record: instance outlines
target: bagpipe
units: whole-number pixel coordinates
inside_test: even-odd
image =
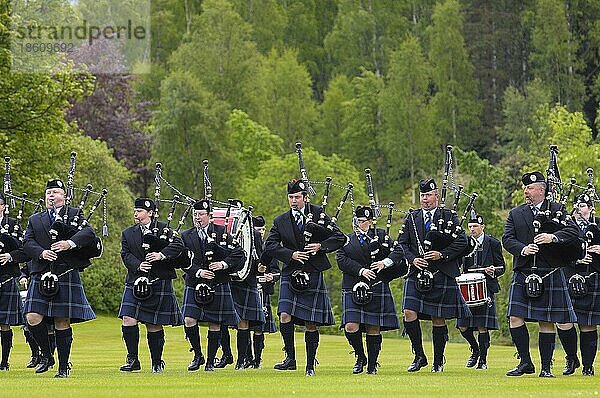
[[[162,173],[163,171],[161,163],[156,163],[155,178],[155,188],[152,218],[149,229],[145,230],[142,237],[142,247],[144,254],[144,259],[150,253],[154,252],[156,253],[160,252],[179,237],[180,231],[193,206],[193,201],[186,197],[187,202],[180,202],[180,195],[174,194],[172,200],[164,200],[160,199],[163,179]],[[138,300],[146,300],[153,296],[154,290],[152,285],[160,279],[155,274],[154,269],[162,267],[183,268],[189,267],[193,258],[192,251],[184,251],[175,259],[167,259],[154,262],[151,269],[148,271],[137,270],[138,275],[134,281],[133,286],[133,296]],[[170,203],[169,209],[164,226],[159,227],[159,210],[161,201]],[[186,206],[175,230],[171,226],[177,204]]]
[[[5,206],[3,216],[3,222],[0,226],[0,253],[9,253],[21,247],[23,239],[23,229],[21,225],[26,202],[27,202],[27,193],[23,193],[20,198],[16,197],[13,193],[11,178],[11,172],[10,157],[5,157],[4,193]],[[18,213],[16,217],[15,222],[11,224],[9,219],[11,207],[16,209],[16,200],[17,198],[21,201]]]
[[[570,184],[565,191],[560,178],[557,157],[559,151],[557,145],[550,145],[550,157],[546,182],[546,197],[540,209],[533,219],[534,237],[541,233],[554,234],[573,222],[571,216],[566,210],[565,205],[576,181],[573,177]],[[532,299],[540,298],[544,290],[544,280],[560,268],[555,268],[540,277],[537,265],[537,257],[540,252],[547,256],[559,259],[564,265],[583,258],[586,252],[586,243],[582,238],[566,244],[550,243],[541,246],[539,252],[533,255],[531,273],[525,278],[525,294]],[[551,203],[558,202],[558,207],[552,209]],[[577,283],[577,277],[571,281]]]
[[[64,215],[59,213],[54,202],[49,203],[54,216],[54,220],[49,228],[49,234],[53,243],[64,240],[68,240],[84,228],[90,226],[90,220],[99,206],[103,204],[103,236],[108,236],[107,213],[106,197],[108,192],[105,188],[100,192],[93,191],[92,185],[88,184],[82,189],[83,193],[76,211],[73,215],[69,214],[69,205],[74,200],[75,192],[74,178],[76,163],[76,152],[72,151],[70,155],[70,164],[65,192]],[[88,264],[76,268],[82,272],[89,263],[89,260],[100,257],[103,251],[102,239],[95,235],[93,241],[85,246],[76,248],[73,253],[67,252],[59,252],[57,260],[49,262],[49,270],[42,275],[40,281],[40,293],[47,297],[52,297],[58,293],[59,285],[59,278],[76,269],[71,268],[57,275],[55,271],[56,263],[68,256],[75,255],[79,258],[85,260]],[[21,222],[27,202],[36,205],[35,212],[43,210],[44,200],[40,199],[38,203],[30,201],[25,193],[20,197],[13,194],[12,190],[10,157],[5,157],[4,193],[6,197],[11,199],[11,207],[15,209],[15,201],[20,199],[21,203],[16,219],[17,221],[10,235],[14,239],[23,240]],[[98,196],[87,215],[84,214],[84,208],[91,194]],[[8,220],[9,209],[8,202],[5,211],[5,220]],[[2,233],[5,239],[8,233]],[[3,231],[7,230],[3,227]]]
[[[313,220],[313,216],[312,211],[307,215],[301,213],[304,218],[302,232],[304,247],[312,243],[320,243],[332,236],[341,211],[349,197],[353,203],[353,184],[350,183],[345,187],[332,183],[332,178],[328,175],[324,182],[314,181],[310,181],[308,175],[304,162],[302,151],[302,143],[296,142],[296,151],[298,158],[300,173],[302,180],[306,186],[310,198],[316,196],[316,191],[311,184],[324,184],[325,188],[323,198],[321,205],[321,211],[318,216],[318,220]],[[290,285],[292,289],[297,292],[301,292],[307,290],[310,286],[308,272],[300,268],[292,272],[290,279]],[[328,220],[326,211],[327,209],[330,191],[332,186],[343,189],[344,193],[336,210],[334,215]]]
[[[417,246],[420,257],[424,257],[426,252],[433,251],[441,251],[445,249],[455,242],[459,235],[463,234],[465,230],[463,226],[468,216],[473,210],[474,202],[479,195],[475,192],[469,195],[463,191],[464,189],[462,185],[455,185],[453,173],[453,147],[450,145],[446,145],[444,173],[438,210],[440,211],[440,216],[436,222],[432,220],[429,230],[426,232],[422,243],[418,237],[414,216],[415,210],[409,210],[407,217],[410,217],[414,232],[417,239]],[[416,280],[416,289],[423,293],[433,290],[433,281],[434,275],[440,270],[432,270],[414,265],[417,269]],[[469,196],[469,201],[458,223],[453,222],[457,217],[460,199],[464,195]],[[476,241],[472,238],[470,238],[467,245],[460,256],[468,256],[476,249]],[[452,190],[454,194],[454,201],[451,209],[446,209],[446,200],[448,189]]]

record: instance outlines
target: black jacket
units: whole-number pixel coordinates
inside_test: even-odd
[[[412,265],[414,259],[420,257],[419,250],[419,242],[422,247],[425,236],[425,228],[422,209],[413,211],[406,217],[402,231],[399,236],[394,250],[389,257],[397,264],[404,256],[411,266]],[[464,231],[462,231],[449,246],[440,251],[442,255],[441,260],[429,261],[428,270],[433,271],[438,270],[450,277],[455,277],[460,275],[460,263],[462,255],[467,246],[468,242]],[[438,207],[434,213],[432,223],[436,223],[442,218],[445,220],[452,220],[454,226],[459,225],[460,221],[450,210],[442,209]],[[416,267],[410,267],[411,272],[415,272]]]
[[[302,264],[292,259],[293,252],[298,251],[302,251],[304,247],[304,241],[303,232],[299,231],[293,217],[291,209],[290,210],[276,217],[273,225],[265,242],[265,251],[273,257],[282,262],[282,274],[287,275],[291,274],[294,270],[303,269],[304,271],[311,272],[317,271],[322,272],[332,267],[326,255],[326,254],[335,251],[344,245],[346,238],[336,225],[334,226],[331,236],[321,242],[321,250],[314,255],[310,256],[309,260]],[[321,207],[307,203],[304,209],[306,215],[312,214],[312,220],[316,221],[320,219],[320,214],[323,212]],[[325,215],[325,219],[326,225],[330,223],[330,218]],[[305,228],[307,223],[303,222],[303,231]]]
[[[48,250],[53,242],[50,235],[51,222],[50,217],[47,211],[43,211],[32,215],[29,219],[28,224],[25,232],[23,244],[23,251],[27,257],[31,259],[29,269],[32,275],[47,272],[50,268],[50,262],[40,258],[43,251]],[[71,268],[80,269],[84,268],[90,264],[90,260],[80,254],[79,249],[95,244],[97,238],[93,229],[89,225],[84,227],[69,238],[76,244],[75,248],[59,253],[58,258],[53,265],[55,273],[61,273]],[[64,219],[67,212],[68,216],[66,220],[71,220],[76,216],[83,217],[83,213],[80,209],[69,207],[67,211],[66,205],[61,208],[61,215]],[[59,236],[57,240],[64,240],[64,238]]]
[[[8,236],[4,237],[11,240],[17,244],[20,247],[9,252],[10,256],[11,254],[12,261],[0,266],[0,277],[5,278],[12,276],[12,277],[16,277],[20,275],[19,264],[28,261],[29,257],[24,253],[22,246],[22,242],[16,236],[16,238],[11,235],[12,231],[14,231],[14,228],[17,223],[16,219],[8,217],[8,223],[6,223],[3,218],[2,223],[4,225],[8,224],[8,232],[4,233]],[[2,249],[1,253],[5,253]]]
[[[192,251],[194,256],[190,267],[184,270],[186,273],[186,285],[192,287],[201,281],[212,284],[216,284],[230,282],[231,278],[230,273],[236,272],[242,269],[246,260],[245,252],[239,244],[234,245],[232,236],[226,232],[226,227],[210,223],[208,227],[208,235],[215,238],[217,244],[220,244],[225,236],[226,245],[220,245],[226,253],[226,257],[218,260],[224,260],[228,266],[226,270],[215,271],[215,277],[211,280],[206,280],[196,277],[196,273],[201,269],[208,269],[207,260],[205,254],[205,248],[206,244],[203,244],[198,235],[198,231],[196,227],[187,230],[182,233],[183,242],[186,248]]]
[[[496,238],[488,234],[484,234],[483,243],[481,246],[480,250],[475,250],[471,256],[465,257],[463,259],[463,272],[467,273],[472,268],[484,268],[489,266],[502,267],[502,268],[495,271],[495,275],[493,277],[482,271],[477,271],[485,274],[487,287],[490,292],[495,293],[500,292],[500,286],[497,278],[505,273],[505,263],[502,252],[502,247],[500,241]],[[474,257],[474,256],[476,256],[476,262]]]
[[[145,254],[142,244],[142,232],[139,225],[134,225],[122,231],[121,242],[121,257],[125,266],[128,270],[125,283],[132,284],[139,275],[140,277],[142,271],[139,271],[139,267],[145,258]],[[165,257],[165,260],[154,262],[152,268],[148,274],[150,279],[157,278],[166,280],[173,279],[177,277],[175,270],[177,266],[175,261],[182,253],[184,249],[181,238],[175,237],[172,242],[160,251]],[[162,222],[158,222],[157,226],[159,231],[162,232],[167,223]]]
[[[342,289],[351,289],[358,281],[367,281],[358,275],[362,268],[369,268],[372,262],[371,252],[368,241],[361,245],[356,233],[353,232],[347,235],[347,243],[335,253],[339,269],[343,272]],[[386,231],[378,228],[373,233],[373,229],[370,229],[367,234],[373,240],[375,232],[378,236],[380,242],[386,241],[390,248],[393,247],[393,240],[386,236]]]
[[[506,223],[502,239],[502,243],[505,249],[513,255],[513,270],[526,271],[531,270],[534,256],[532,255],[524,256],[520,255],[524,247],[533,242],[534,234],[534,228],[533,224],[534,216],[532,211],[529,205],[524,204],[512,209],[509,213]],[[536,266],[541,269],[550,269],[568,265],[559,257],[554,254],[562,248],[579,240],[579,230],[575,224],[570,220],[564,228],[554,233],[558,239],[558,243],[553,243],[540,245],[540,249],[536,256]],[[550,211],[554,214],[559,210],[566,214],[564,206],[558,203],[550,202]],[[543,209],[547,208],[548,203],[546,201],[542,206]]]

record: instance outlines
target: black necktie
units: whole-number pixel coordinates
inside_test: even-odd
[[[49,216],[52,224],[55,220],[55,215],[53,211],[49,211]]]

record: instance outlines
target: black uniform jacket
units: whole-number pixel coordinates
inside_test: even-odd
[[[265,243],[265,251],[270,255],[282,262],[282,274],[287,275],[291,274],[295,270],[301,269],[308,272],[315,271],[324,271],[332,267],[326,255],[326,254],[335,251],[345,244],[346,238],[337,226],[333,226],[333,230],[330,236],[326,239],[320,242],[322,248],[317,253],[313,255],[303,264],[292,259],[293,252],[303,250],[305,240],[302,231],[299,231],[290,208],[290,210],[276,217]],[[323,208],[309,203],[305,205],[304,209],[305,215],[312,214],[312,220],[318,221]],[[330,218],[325,215],[325,219],[326,225],[331,222]],[[305,219],[303,223],[303,230],[304,230],[307,224]]]
[[[122,231],[121,242],[121,257],[125,266],[128,270],[126,278],[126,284],[132,284],[140,274],[139,267],[145,258],[145,252],[142,246],[143,241],[141,229],[139,225],[134,225]],[[159,252],[165,256],[165,260],[154,262],[152,264],[152,268],[150,272],[151,279],[155,278],[164,279],[175,279],[177,276],[175,270],[177,266],[175,261],[182,253],[184,249],[182,240],[178,237],[174,237],[172,242]],[[166,227],[166,223],[162,222],[158,222],[157,227],[160,232]]]
[[[8,226],[7,232],[4,233],[11,236],[6,236],[6,239],[11,239],[20,246],[18,248],[9,252],[13,261],[7,262],[4,266],[0,265],[0,275],[3,279],[11,276],[14,277],[20,276],[19,263],[23,263],[29,260],[29,258],[24,252],[22,247],[22,243],[19,239],[12,236],[11,233],[17,223],[16,219],[12,218],[8,218],[8,222],[4,222],[4,218],[1,223]],[[2,250],[1,253],[5,253]]]
[[[513,270],[526,271],[530,270],[533,263],[533,258],[536,257],[536,267],[542,269],[549,269],[568,265],[560,257],[555,255],[556,251],[579,240],[579,231],[576,225],[571,221],[562,229],[553,234],[558,238],[558,243],[543,244],[539,246],[539,252],[535,255],[522,256],[521,253],[524,247],[533,242],[534,234],[534,228],[533,224],[534,216],[530,206],[526,203],[512,209],[509,213],[506,223],[502,239],[502,243],[505,249],[513,255]],[[550,202],[550,211],[554,214],[559,210],[566,214],[564,206],[558,203]],[[541,208],[546,210],[548,203],[543,203]]]
[[[406,218],[401,232],[398,238],[394,251],[388,257],[396,263],[405,257],[408,263],[412,265],[414,259],[420,257],[419,250],[419,242],[422,247],[426,235],[422,209],[410,212]],[[465,232],[461,231],[450,245],[440,251],[442,259],[434,261],[429,260],[429,265],[428,269],[432,272],[438,270],[450,277],[455,277],[460,275],[460,262],[468,243]],[[434,212],[432,223],[437,224],[440,219],[451,220],[455,226],[460,224],[458,217],[449,210],[438,208]],[[411,273],[416,272],[416,267],[410,267]]]
[[[48,250],[53,242],[50,235],[51,221],[48,211],[43,211],[30,216],[24,237],[23,248],[25,255],[32,259],[29,268],[31,274],[44,273],[50,269],[50,262],[40,258],[43,251]],[[96,236],[94,231],[89,225],[84,227],[73,235],[72,237],[68,238],[76,244],[75,248],[62,252],[58,253],[58,258],[54,263],[54,272],[58,274],[73,268],[80,269],[84,268],[90,264],[90,259],[82,256],[78,249],[89,246],[96,243]],[[68,215],[65,219],[67,209],[64,205],[60,212],[63,219],[71,220],[78,215],[80,219],[84,218],[83,213],[79,208],[68,207]],[[65,240],[65,237],[58,236],[58,240]]]
[[[184,270],[186,273],[186,285],[190,286],[194,286],[201,281],[214,284],[230,282],[231,278],[230,273],[237,272],[243,268],[246,260],[245,252],[239,244],[234,244],[232,236],[227,233],[225,226],[221,226],[210,223],[207,230],[209,236],[215,238],[215,242],[225,251],[225,257],[220,259],[214,258],[213,261],[225,261],[228,269],[216,271],[215,276],[212,280],[204,280],[195,276],[200,269],[208,269],[208,262],[205,255],[206,243],[203,244],[198,234],[198,229],[195,227],[187,230],[182,233],[182,237],[185,247],[193,252],[193,258],[191,266]],[[226,245],[221,245],[223,241],[223,236],[225,236]]]
[[[502,267],[501,269],[496,269],[493,277],[482,271],[477,271],[485,274],[486,278],[486,283],[489,291],[496,293],[500,291],[500,287],[497,277],[498,277],[505,273],[505,263],[502,252],[502,247],[500,241],[496,238],[488,234],[484,234],[483,242],[479,250],[475,250],[470,256],[463,258],[463,272],[467,273],[472,268],[484,268],[489,266]],[[476,262],[474,256],[478,256]]]

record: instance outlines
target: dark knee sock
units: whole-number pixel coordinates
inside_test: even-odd
[[[161,363],[163,350],[165,341],[164,330],[160,330],[155,332],[148,332],[147,335],[148,344],[151,356],[152,365],[158,365]]]
[[[549,371],[550,369],[553,354],[555,345],[555,333],[539,333],[539,339],[538,343],[542,368]]]
[[[597,350],[598,344],[598,334],[596,330],[586,332],[580,332],[580,344],[582,359],[583,366],[587,368],[591,367],[593,365]]]
[[[382,340],[382,335],[369,335],[367,334],[366,338],[366,342],[368,357],[368,369],[371,370],[375,369],[381,348]]]
[[[420,321],[417,319],[409,322],[404,319],[404,325],[406,332],[408,335],[414,352],[416,356],[425,356],[423,348],[422,339],[422,335],[420,325]]]
[[[467,330],[463,332],[463,331],[460,332],[461,334],[469,344],[472,351],[474,352],[478,352],[481,350],[480,349],[474,335],[473,330],[474,329],[468,328]]]
[[[443,365],[444,361],[444,356],[445,346],[448,339],[448,329],[446,325],[442,326],[433,326],[432,329],[433,346],[434,352],[434,365]]]
[[[307,359],[306,369],[314,369],[316,354],[319,342],[319,334],[318,330],[316,331],[306,331],[305,334],[306,351]]]
[[[202,355],[200,339],[200,334],[198,324],[190,327],[184,327],[186,337],[191,345],[191,349],[196,357]]]
[[[262,356],[262,352],[264,348],[264,334],[254,334],[253,344],[254,352],[255,362],[260,362]]]
[[[247,329],[238,329],[237,336],[237,347],[238,355],[237,362],[241,364],[246,359],[247,351],[249,345],[250,335],[250,331]]]
[[[223,356],[232,356],[231,346],[230,341],[230,335],[228,326],[224,325],[221,325],[221,330],[220,328],[221,334],[220,343],[222,348]]]
[[[55,333],[57,351],[60,369],[66,369],[69,361],[70,353],[73,339],[72,334],[72,328],[68,327],[70,328],[63,330],[56,330]]]
[[[48,339],[51,355],[54,356],[56,348],[56,336],[55,332],[48,334]]]
[[[485,331],[487,332],[479,332],[478,338],[480,353],[480,361],[482,362],[486,362],[487,360],[487,353],[490,346],[490,336],[489,332]]]
[[[521,361],[522,362],[532,362],[530,354],[529,345],[529,335],[528,330],[525,324],[524,324],[516,328],[509,328],[512,339],[513,343],[514,343]]]
[[[280,323],[280,331],[284,344],[284,348],[287,355],[290,359],[295,359],[294,331],[294,325],[292,321],[287,323]]]
[[[207,341],[208,339],[207,348],[207,365],[213,365],[214,361],[220,342],[221,335],[221,331],[217,330],[218,331],[213,331],[209,330],[207,334]]]
[[[362,359],[366,358],[362,338],[362,333],[359,329],[358,331],[352,332],[345,331],[345,335],[349,343],[354,350],[355,354],[358,358]]]
[[[50,347],[49,337],[48,332],[48,327],[45,321],[41,321],[38,325],[33,326],[29,326],[29,329],[37,343],[43,356],[49,359],[52,355]]]
[[[253,339],[251,335],[248,338],[248,345],[246,351],[246,359],[249,363],[253,363],[254,359],[253,354]],[[256,334],[253,335],[256,336]]]
[[[573,359],[577,358],[577,334],[575,326],[574,326],[568,330],[563,330],[557,327],[558,336],[566,355],[568,359]]]
[[[25,338],[25,339],[30,348],[32,357],[39,355],[39,347],[37,343],[29,330],[25,330],[23,331]]]
[[[128,355],[128,357],[134,358],[138,359],[138,348],[140,335],[139,334],[139,327],[137,324],[133,326],[122,326],[122,332],[123,338],[125,342]]]
[[[0,333],[1,349],[2,353],[1,358],[1,364],[7,364],[12,346],[13,338],[13,333],[12,329],[8,329],[10,330],[2,331]]]

